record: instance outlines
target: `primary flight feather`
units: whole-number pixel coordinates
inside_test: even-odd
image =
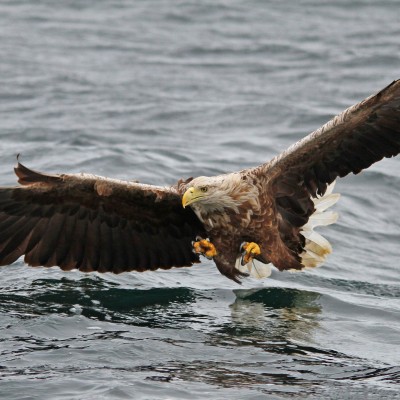
[[[257,167],[214,177],[199,177],[179,182],[173,187],[160,187],[84,174],[49,175],[30,170],[18,162],[15,170],[21,186],[0,188],[0,265],[11,264],[24,254],[26,263],[32,266],[58,266],[64,270],[111,272],[140,271],[189,266],[199,262],[200,254],[213,259],[220,273],[237,282],[248,274],[258,277],[269,276],[269,262],[280,270],[299,270],[321,264],[332,250],[330,243],[313,228],[336,222],[337,214],[328,210],[340,197],[332,191],[335,180],[352,172],[356,174],[385,157],[392,157],[400,153],[400,79],[376,94],[349,108],[269,162]]]

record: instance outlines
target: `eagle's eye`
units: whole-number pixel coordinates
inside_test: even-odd
[[[204,186],[200,188],[201,192],[205,193],[206,192],[208,191],[208,187]]]

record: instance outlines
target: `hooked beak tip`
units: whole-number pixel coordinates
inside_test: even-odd
[[[182,198],[182,205],[184,209],[185,207],[192,203],[193,188],[189,188],[184,194]]]

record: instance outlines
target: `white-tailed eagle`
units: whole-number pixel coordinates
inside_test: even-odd
[[[58,266],[64,270],[78,269],[82,271],[114,272],[141,271],[190,266],[198,262],[201,254],[213,259],[221,274],[237,282],[249,273],[261,277],[269,275],[264,265],[271,263],[280,270],[299,270],[320,264],[331,251],[330,243],[313,229],[317,226],[336,222],[337,214],[326,210],[338,200],[339,195],[331,192],[337,177],[343,177],[351,172],[356,174],[384,157],[392,157],[400,153],[400,79],[376,94],[349,108],[269,162],[253,168],[218,176],[181,180],[173,187],[160,187],[84,174],[43,174],[29,169],[18,162],[15,169],[20,187],[0,187],[0,265],[11,264],[24,254],[26,263],[32,266]]]

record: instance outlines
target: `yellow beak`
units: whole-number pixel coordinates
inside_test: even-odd
[[[197,201],[201,198],[205,196],[204,195],[198,188],[190,187],[191,188],[187,189],[182,198],[182,202],[183,208]]]

